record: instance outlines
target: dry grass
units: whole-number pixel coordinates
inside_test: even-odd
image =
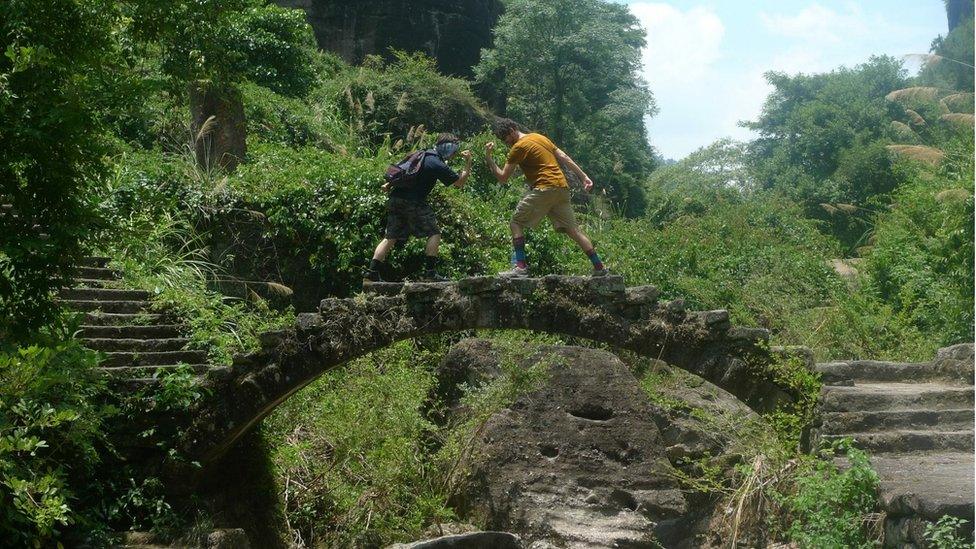
[[[965,129],[970,129],[974,127],[974,115],[965,113],[951,113],[949,114],[945,114],[940,117],[940,120]]]
[[[198,143],[202,140],[209,136],[216,128],[217,124],[217,119],[215,115],[212,115],[206,119],[206,121],[201,126],[196,135],[194,141]]]
[[[911,109],[906,109],[906,115],[908,116],[910,123],[914,126],[925,126],[926,122],[924,118],[915,111]]]
[[[974,93],[958,93],[944,97],[942,102],[951,113],[965,113],[972,114],[974,111]]]
[[[934,87],[910,87],[890,92],[885,98],[889,101],[903,103],[909,101],[933,101],[938,99],[939,89]]]
[[[932,147],[920,145],[890,145],[886,148],[895,155],[913,160],[935,167],[939,166],[944,158],[944,153],[940,150]]]
[[[939,203],[968,201],[971,197],[969,190],[962,188],[945,189],[934,196]]]

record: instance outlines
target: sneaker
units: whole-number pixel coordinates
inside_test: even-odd
[[[435,271],[425,271],[422,277],[422,281],[427,282],[449,282],[450,279],[439,274]]]
[[[505,271],[498,273],[498,277],[503,278],[526,278],[530,275],[528,269],[523,267],[513,266],[512,270]]]
[[[605,268],[601,269],[594,269],[591,274],[591,277],[605,277],[610,275],[610,273],[609,269]]]
[[[369,269],[365,269],[363,276],[363,283],[374,282],[384,282],[383,278],[377,270]]]

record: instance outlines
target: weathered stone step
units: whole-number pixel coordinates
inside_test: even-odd
[[[150,292],[142,290],[87,287],[72,287],[59,290],[59,297],[64,300],[83,301],[144,301],[149,299],[153,296]]]
[[[183,363],[190,364],[206,363],[208,353],[197,350],[181,350],[179,351],[144,352],[106,352],[106,359],[99,365],[105,368],[124,367],[166,365]]]
[[[194,374],[199,375],[206,373],[210,367],[208,364],[159,364],[157,365],[125,366],[107,367],[102,368],[106,374],[134,379],[148,379],[157,378],[165,373],[178,371],[182,368],[189,368]]]
[[[821,437],[823,441],[828,441],[848,437],[853,439],[857,447],[874,454],[893,453],[900,453],[941,450],[966,451],[972,451],[974,447],[974,434],[972,429],[956,431],[924,431],[898,430],[875,433],[853,433],[841,435],[825,435]]]
[[[120,300],[112,301],[80,300],[66,299],[60,301],[67,307],[74,310],[87,312],[92,311],[101,311],[107,313],[136,313],[148,310],[150,302],[143,300]]]
[[[157,325],[164,321],[163,315],[150,313],[111,313],[102,311],[86,312],[84,319],[84,324],[90,326],[117,326],[138,325],[147,326],[155,324]]]
[[[104,280],[115,280],[121,278],[121,273],[113,269],[101,267],[77,267],[75,273],[78,278]]]
[[[87,256],[82,258],[78,261],[79,266],[85,267],[104,268],[112,258],[102,256]]]
[[[174,324],[161,324],[144,326],[133,325],[121,326],[112,326],[84,325],[80,327],[79,337],[89,339],[162,339],[175,338],[181,335],[182,326]]]
[[[904,382],[913,383],[938,380],[954,381],[963,384],[972,384],[974,371],[971,363],[962,363],[958,361],[941,361],[937,363],[899,363],[863,360],[859,361],[824,363],[816,365],[816,370],[825,384],[846,384],[862,382]]]
[[[836,434],[873,432],[899,429],[920,430],[924,428],[936,431],[949,431],[962,430],[973,425],[974,419],[974,411],[971,407],[961,409],[941,410],[860,411],[850,412],[830,412],[823,414],[820,433],[826,435]]]
[[[897,410],[948,410],[974,407],[973,388],[937,383],[920,383],[908,384],[892,383],[870,384],[866,383],[852,386],[825,386],[821,395],[822,412],[831,412]]]
[[[173,351],[182,350],[190,340],[188,338],[160,338],[150,339],[128,338],[83,338],[82,340],[86,347],[95,350],[110,352],[124,351],[131,352],[146,352]]]
[[[121,279],[95,279],[74,277],[72,281],[74,287],[99,288],[111,288],[122,289],[122,285],[123,283]]]

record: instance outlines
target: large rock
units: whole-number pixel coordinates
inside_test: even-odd
[[[350,63],[359,63],[369,53],[389,56],[391,48],[412,52],[423,52],[436,59],[441,72],[458,76],[472,76],[471,68],[478,63],[481,49],[490,47],[492,40],[491,32],[502,11],[502,2],[498,0],[454,0],[450,1],[422,0],[379,0],[368,2],[353,0],[274,0],[281,6],[303,8],[320,47],[338,54]]]
[[[646,547],[673,546],[683,536],[681,523],[689,509],[667,458],[648,398],[624,363],[608,352],[582,348],[557,346],[524,352],[523,367],[550,355],[555,357],[548,380],[493,415],[479,433],[472,459],[472,473],[459,505],[463,512],[490,528],[520,533],[531,547]],[[499,354],[488,341],[468,340],[455,345],[441,367],[445,386],[458,382],[474,384],[498,375]]]

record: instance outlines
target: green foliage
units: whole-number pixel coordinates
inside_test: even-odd
[[[810,458],[801,460],[795,476],[795,491],[783,495],[781,500],[790,516],[790,525],[786,533],[791,541],[798,543],[800,547],[837,548],[868,548],[876,546],[877,536],[871,533],[871,521],[878,522],[881,517],[873,516],[877,508],[878,475],[871,467],[867,454],[851,445],[849,441],[839,441],[825,459]],[[849,466],[842,471],[830,460],[834,453],[843,453],[847,459]]]
[[[103,543],[106,532],[97,511],[100,470],[109,447],[105,434],[105,423],[114,410],[104,404],[105,380],[95,369],[99,354],[84,348],[76,341],[52,333],[25,347],[0,349],[0,537],[15,545],[47,545],[59,541]]]
[[[252,144],[258,141],[297,148],[311,146],[333,152],[352,152],[360,149],[360,137],[343,117],[337,105],[332,103],[316,103],[304,99],[282,96],[265,87],[249,83],[243,86],[244,106],[248,137]]]
[[[852,69],[842,68],[826,74],[788,76],[781,73],[768,73],[766,77],[775,90],[767,99],[759,119],[746,125],[760,134],[750,145],[750,159],[759,188],[777,190],[802,205],[807,216],[832,221],[820,205],[840,203],[864,206],[893,189],[896,182],[883,151],[892,117],[899,107],[885,101],[885,95],[906,85],[901,63],[889,57],[872,57],[870,61]],[[850,226],[846,221],[830,231],[851,246],[863,233],[863,226]]]
[[[873,244],[866,255],[865,270],[870,275],[872,286],[892,309],[938,344],[946,345],[969,340],[973,331],[974,216],[973,211],[973,151],[971,137],[968,143],[958,143],[947,148],[947,159],[938,173],[918,172],[911,182],[905,184],[894,193],[892,207],[878,217],[875,226]]]
[[[404,342],[328,373],[280,406],[264,423],[265,433],[275,443],[274,456],[276,474],[293,536],[308,546],[377,546],[416,536],[429,521],[450,519],[454,514],[446,507],[446,497],[433,463],[428,459],[423,441],[431,436],[435,428],[422,414],[423,403],[434,384],[433,371],[438,357]]]
[[[533,129],[547,134],[588,172],[598,188],[605,189],[627,215],[640,215],[645,205],[641,184],[654,165],[643,118],[656,110],[651,93],[639,75],[641,50],[644,45],[644,32],[626,6],[599,0],[571,1],[518,0],[506,2],[506,9],[494,30],[494,49],[483,51],[481,63],[475,68],[478,84],[507,99],[506,114]]]
[[[47,294],[62,283],[73,258],[77,256],[88,215],[87,190],[102,172],[100,126],[94,107],[100,83],[112,58],[111,31],[114,10],[111,3],[94,0],[72,1],[30,1],[12,0],[0,6],[0,190],[0,204],[12,204],[13,210],[0,211],[0,340],[25,337],[31,331],[52,321],[57,312]]]
[[[962,528],[970,521],[949,515],[945,515],[939,519],[936,523],[931,523],[926,526],[924,533],[925,540],[935,549],[964,549],[972,547],[972,544],[966,540],[962,534]]]
[[[487,122],[487,113],[471,91],[468,81],[438,74],[434,60],[419,53],[394,52],[394,60],[387,65],[380,57],[369,56],[362,66],[345,68],[326,81],[312,96],[317,103],[336,105],[346,120],[369,142],[375,145],[395,143],[399,140],[409,141],[415,127],[424,126],[432,133],[452,132],[462,136],[480,131]]]

